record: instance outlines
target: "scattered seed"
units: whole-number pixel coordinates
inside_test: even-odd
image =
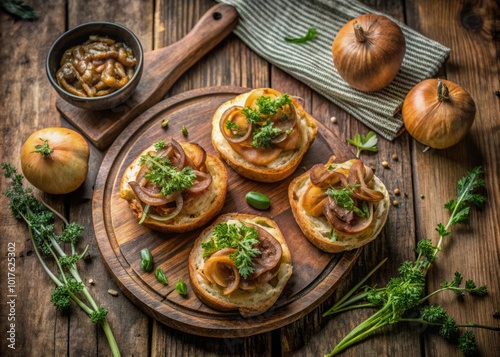
[[[167,128],[169,124],[169,120],[164,120],[161,125],[162,128]]]
[[[334,116],[330,118],[330,121],[334,124],[338,123],[337,122],[337,118]]]
[[[89,284],[94,285],[94,280],[93,279],[89,279],[88,282]]]
[[[182,133],[186,138],[188,135],[188,131],[187,129],[183,124],[182,129]]]
[[[110,289],[109,288],[108,293],[113,296],[118,296],[118,292],[116,290]]]
[[[396,200],[395,200],[392,202],[393,206],[398,206],[399,204],[400,203]]]
[[[397,187],[396,189],[393,190],[395,191],[393,191],[395,195],[400,195],[400,191]]]
[[[498,319],[500,319],[500,312],[494,312],[493,314],[493,318]]]
[[[498,97],[500,97],[500,90],[496,90],[498,91],[495,91],[495,95]]]
[[[382,163],[381,163],[384,168],[389,168],[389,163],[386,161],[382,161]]]
[[[393,154],[392,156],[392,160],[397,161],[398,161],[398,155],[397,154]]]
[[[422,193],[420,196],[421,199],[424,199],[425,197]]]

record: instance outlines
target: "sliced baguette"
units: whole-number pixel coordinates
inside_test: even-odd
[[[167,232],[187,232],[203,226],[219,213],[223,207],[225,202],[228,178],[227,171],[222,161],[216,156],[207,153],[206,160],[206,167],[208,172],[212,177],[212,183],[207,191],[197,196],[185,204],[177,216],[170,220],[165,222],[158,221],[148,217],[144,220],[143,225],[152,229]],[[128,184],[129,181],[135,181],[140,169],[139,160],[142,155],[154,150],[154,146],[152,145],[142,152],[125,171],[122,177],[120,185],[120,197],[128,201],[130,207],[139,221],[142,216],[143,208],[133,191]],[[191,151],[191,148],[194,144],[187,142],[180,143],[188,157]]]
[[[237,172],[244,177],[261,182],[276,182],[284,179],[293,173],[314,140],[317,133],[317,127],[315,119],[307,113],[304,109],[297,101],[292,98],[298,117],[297,126],[300,132],[301,138],[301,143],[297,150],[282,151],[279,156],[266,166],[256,165],[247,161],[231,147],[221,132],[219,122],[224,112],[229,108],[235,106],[244,106],[246,100],[252,91],[240,95],[224,103],[217,109],[212,118],[212,142],[213,146],[221,157]],[[264,89],[254,89],[257,90],[266,90]]]
[[[233,213],[229,213],[219,217],[211,226],[206,228],[195,242],[189,256],[189,274],[192,287],[197,297],[207,305],[217,310],[228,311],[237,310],[244,317],[249,317],[261,314],[268,310],[276,301],[282,292],[293,271],[292,258],[285,239],[276,223],[272,219],[254,215]],[[201,243],[209,241],[213,234],[215,226],[220,223],[229,221],[240,221],[257,225],[271,233],[274,238],[278,240],[282,248],[282,256],[279,269],[277,276],[267,283],[252,290],[246,290],[238,289],[228,296],[222,295],[220,288],[212,284],[204,277],[203,273],[204,261]]]
[[[332,228],[325,216],[314,217],[308,214],[303,207],[301,203],[304,193],[311,184],[309,170],[307,172],[297,177],[290,183],[288,192],[289,200],[295,220],[306,237],[310,242],[323,251],[334,253],[355,249],[360,247],[375,239],[383,228],[387,219],[390,205],[390,201],[388,192],[385,186],[380,179],[374,176],[372,182],[372,188],[383,193],[384,199],[374,204],[373,215],[373,220],[368,228],[357,234],[350,234],[338,232],[336,241],[331,241],[330,236]],[[349,169],[353,161],[347,161],[341,164],[336,164],[337,167],[342,167]]]

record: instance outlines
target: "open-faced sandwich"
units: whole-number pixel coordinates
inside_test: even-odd
[[[230,213],[221,216],[210,227],[206,228],[195,242],[189,256],[189,274],[193,290],[198,298],[212,308],[225,311],[237,310],[244,317],[248,317],[262,314],[274,304],[282,292],[292,273],[293,268],[291,256],[286,242],[277,224],[271,219],[254,215]]]
[[[325,164],[318,164],[312,167],[309,171],[294,179],[290,184],[288,194],[293,214],[300,228],[309,241],[322,250],[329,252],[338,252],[357,248],[375,239],[385,224],[389,209],[389,195],[385,186],[374,174],[372,170],[357,159],[350,160],[343,163],[334,163],[334,156]]]
[[[186,232],[197,228],[205,224],[221,211],[225,201],[228,177],[224,164],[218,157],[208,154],[199,144],[187,142],[179,143],[172,139],[168,141],[160,140],[142,152],[125,171],[122,177],[120,185],[120,197],[128,201],[129,205],[141,224],[156,230],[167,232]]]
[[[260,88],[239,95],[233,99],[222,104],[215,112],[212,119],[212,144],[222,158],[237,172],[244,177],[261,182],[277,182],[287,177],[294,172],[306,152],[316,137],[317,131],[316,122],[293,97],[269,88]]]

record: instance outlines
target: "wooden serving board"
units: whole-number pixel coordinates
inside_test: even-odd
[[[93,222],[97,243],[106,266],[125,295],[152,317],[171,327],[194,334],[215,337],[239,337],[252,335],[279,328],[296,320],[310,312],[328,297],[347,273],[359,255],[359,250],[336,254],[328,254],[317,249],[304,237],[293,217],[289,204],[287,192],[290,181],[317,163],[325,163],[333,153],[340,161],[354,157],[346,144],[320,123],[317,137],[296,172],[290,177],[280,182],[271,184],[260,183],[243,178],[227,166],[229,177],[227,198],[222,213],[236,212],[262,215],[274,219],[280,227],[288,243],[292,256],[294,268],[293,274],[280,298],[270,310],[261,316],[245,319],[235,312],[219,312],[204,305],[195,295],[190,287],[187,260],[194,241],[203,228],[185,234],[168,234],[153,231],[139,225],[125,201],[119,197],[119,185],[123,172],[144,149],[160,139],[197,142],[209,153],[216,154],[211,142],[211,118],[218,106],[249,89],[238,87],[210,87],[183,93],[163,101],[146,111],[124,130],[111,147],[104,158],[96,180],[93,201]],[[140,251],[147,247],[154,257],[155,268],[163,268],[170,285],[164,286],[157,281],[153,272],[145,273],[140,268]],[[246,203],[244,196],[250,189],[269,195],[272,207],[266,211],[257,211]],[[188,284],[188,294],[185,299],[175,291],[175,284],[180,278]],[[161,127],[161,122],[166,119],[170,121],[167,129]],[[186,126],[188,133],[187,138],[182,135],[182,126]]]
[[[97,111],[85,110],[74,106],[65,101],[59,96],[56,101],[56,107],[64,117],[84,134],[97,148],[102,150],[107,148],[124,128],[135,118],[143,112],[161,100],[179,77],[219,43],[234,29],[238,22],[239,16],[236,10],[232,6],[225,4],[218,4],[209,9],[185,37],[169,46],[148,52],[144,54],[144,63],[143,72],[140,82],[131,97],[125,102],[112,109]]]

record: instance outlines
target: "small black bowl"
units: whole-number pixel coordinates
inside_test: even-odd
[[[69,103],[77,107],[88,110],[101,110],[113,108],[127,100],[136,88],[142,75],[143,67],[143,50],[140,42],[133,32],[121,25],[109,22],[89,22],[70,29],[58,38],[52,45],[49,50],[46,61],[46,70],[49,81],[61,97]],[[74,46],[83,44],[92,35],[106,36],[118,42],[122,42],[132,49],[137,60],[135,71],[133,76],[128,83],[121,88],[107,95],[96,97],[81,97],[70,93],[62,88],[58,83],[55,75],[60,67],[60,62],[63,55],[66,50]]]

